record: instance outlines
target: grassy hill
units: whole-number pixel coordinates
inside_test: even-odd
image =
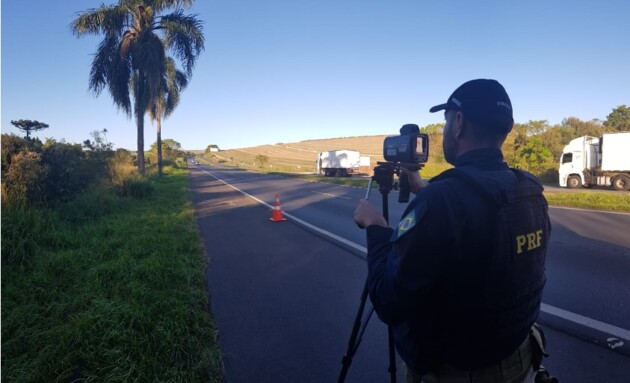
[[[382,154],[383,142],[386,135],[377,135],[375,136],[365,136],[310,140],[293,143],[281,143],[274,145],[266,145],[244,148],[226,150],[216,153],[211,153],[219,160],[228,165],[252,169],[259,167],[255,159],[257,155],[265,155],[269,159],[264,170],[271,171],[306,173],[313,173],[316,169],[317,152],[343,149],[359,151],[362,156],[369,156],[372,168],[379,161],[384,161]],[[445,164],[437,167],[443,169],[449,166]],[[429,162],[428,166],[433,164]]]
[[[317,153],[323,151],[347,149],[359,151],[362,155],[370,156],[372,167],[379,161],[383,161],[382,152],[383,141],[386,135],[380,135],[300,141],[295,143],[285,143],[227,150],[212,154],[215,161],[219,161],[225,165],[265,172],[294,173],[310,173],[308,174],[286,174],[314,181],[332,182],[363,187],[367,186],[367,180],[363,178],[332,178],[313,175],[316,168],[315,164]],[[595,193],[590,190],[574,190],[570,192],[544,192],[551,206],[552,205],[619,211],[630,211],[630,193]],[[429,161],[421,171],[421,175],[425,178],[431,178],[451,167],[444,161],[441,149],[441,140],[431,141],[432,148]],[[254,158],[259,155],[265,155],[269,158],[263,170]],[[206,154],[206,158],[210,159],[210,154]]]
[[[265,166],[267,170],[291,172],[314,172],[316,168],[316,162],[317,153],[321,151],[339,150],[343,149],[359,151],[364,156],[369,156],[373,165],[378,161],[383,161],[382,152],[382,146],[385,135],[369,136],[310,140],[293,143],[281,143],[274,145],[266,145],[244,148],[225,150],[212,154],[227,165],[239,166],[246,168],[255,168],[259,166],[254,158],[259,155],[266,155],[269,159]]]

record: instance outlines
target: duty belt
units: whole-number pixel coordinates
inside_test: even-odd
[[[500,362],[493,365],[471,371],[467,371],[446,365],[441,368],[439,372],[426,375],[419,377],[414,381],[426,383],[513,383],[520,383],[532,371],[533,351],[533,345],[529,335],[514,352]]]

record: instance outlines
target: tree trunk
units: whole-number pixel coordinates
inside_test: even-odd
[[[145,168],[144,147],[144,139],[143,135],[144,127],[144,113],[138,113],[137,118],[137,153],[138,169],[140,173],[144,178],[145,174]]]
[[[161,112],[160,108],[158,108],[157,119],[157,151],[158,171],[158,175],[162,177],[162,150],[161,129]]]
[[[137,152],[138,170],[143,178],[145,175],[144,150],[144,114],[146,109],[144,103],[144,94],[145,88],[144,73],[140,70],[138,74],[138,80],[136,86],[136,107],[137,139]]]

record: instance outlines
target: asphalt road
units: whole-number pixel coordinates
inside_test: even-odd
[[[330,381],[336,379],[341,357],[344,353],[365,275],[365,265],[361,250],[365,245],[364,233],[355,227],[351,218],[358,199],[363,198],[366,190],[224,169],[212,169],[199,166],[190,170],[200,229],[212,264],[209,268],[209,286],[221,341],[226,354],[227,380],[235,382],[300,381]],[[596,325],[602,323],[623,331],[630,328],[628,288],[630,284],[630,239],[625,228],[630,227],[630,215],[552,208],[551,215],[554,226],[547,264],[548,283],[544,298],[545,305],[562,310],[560,317],[549,312],[541,316],[549,334],[553,356],[545,363],[566,381],[598,381],[621,382],[630,376],[630,362],[624,353],[627,341],[619,348],[614,336]],[[374,316],[346,381],[387,381],[385,328]],[[273,204],[275,193],[281,193],[282,210],[293,219],[285,223],[269,223],[269,208],[231,188],[236,188],[268,204]],[[391,221],[397,220],[403,209],[392,192],[389,203]],[[317,228],[306,230],[296,222],[301,220]],[[338,241],[330,241],[322,230],[338,236]],[[370,199],[379,206],[381,195],[376,192]],[[216,177],[233,186],[228,186],[212,177]],[[257,347],[256,358],[249,355]]]

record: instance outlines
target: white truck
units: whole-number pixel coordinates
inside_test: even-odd
[[[604,134],[600,137],[583,136],[572,140],[565,146],[560,160],[559,173],[559,183],[561,187],[573,188],[599,186],[612,186],[615,190],[626,191],[630,190],[630,132]]]
[[[347,177],[354,173],[358,173],[361,162],[361,157],[359,151],[345,150],[335,150],[331,151],[327,151],[319,152],[316,161],[317,174],[324,175],[328,177],[336,176],[343,177]]]

